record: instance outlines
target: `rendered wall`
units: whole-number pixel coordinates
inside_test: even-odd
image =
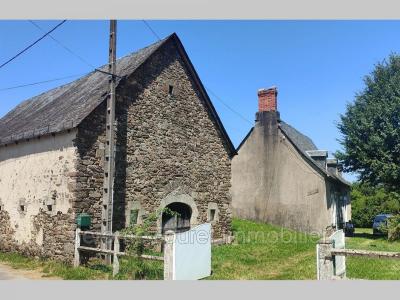
[[[0,147],[0,250],[19,251],[25,254],[54,257],[67,261],[73,253],[74,223],[74,217],[72,209],[74,195],[70,188],[70,184],[75,180],[70,177],[75,173],[76,150],[72,143],[76,134],[76,130],[51,136],[45,136],[9,145]],[[20,209],[23,204],[24,210]]]
[[[234,215],[241,218],[257,220],[306,232],[316,232],[321,233],[332,221],[330,198],[327,191],[324,177],[320,174],[304,160],[293,146],[278,129],[277,118],[274,112],[263,112],[251,133],[239,150],[237,155],[232,159],[232,203]]]

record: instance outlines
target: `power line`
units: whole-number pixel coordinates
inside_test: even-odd
[[[251,125],[253,125],[254,124],[241,114],[232,108],[225,102],[215,93],[209,88],[208,87],[204,85],[205,88],[220,102],[228,109],[239,117],[243,120]],[[144,20],[142,20],[149,29],[153,34],[159,41],[161,40],[159,36],[157,34],[148,23]]]
[[[153,34],[158,40],[159,41],[161,41],[161,39],[158,35],[152,28],[145,20],[142,20],[144,23]]]
[[[89,62],[81,56],[76,53],[64,44],[49,34],[48,36],[55,42],[64,49],[72,55],[79,59],[82,62],[88,66],[93,69],[97,68],[94,66]],[[28,20],[31,24],[43,32],[45,32],[45,30],[33,21],[32,20]]]
[[[46,83],[63,80],[66,79],[85,75],[88,73],[80,73],[82,74],[77,74],[63,77],[46,80],[32,83],[20,85],[4,88],[0,89],[0,91],[3,91],[15,89],[30,86],[37,85],[41,84]]]
[[[118,78],[122,78],[122,77],[115,74],[112,74],[108,72],[101,70],[97,68],[81,56],[79,55],[64,44],[58,40],[53,37],[53,36],[49,34],[49,37],[59,45],[71,54],[77,58],[82,62],[91,68],[98,72],[108,75],[114,76]],[[33,21],[31,20],[29,20],[30,23],[42,31],[44,31],[44,29],[43,29]]]
[[[205,85],[206,90],[207,90],[221,103],[228,109],[239,117],[243,120],[250,124],[251,125],[253,125],[254,124],[241,114],[232,108],[226,103],[217,95],[211,90],[207,87]]]
[[[25,52],[32,47],[59,27],[67,21],[68,20],[64,20],[61,22],[52,29],[46,33],[41,37],[31,44],[22,50],[17,54],[2,64],[0,65],[0,69],[12,61]]]

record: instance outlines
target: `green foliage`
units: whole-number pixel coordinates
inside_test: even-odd
[[[367,184],[362,184],[358,183],[352,185],[351,193],[352,221],[356,227],[362,227],[371,228],[372,226],[373,220],[376,215],[385,213],[390,214],[396,214],[400,213],[400,194],[392,191],[386,191],[383,187],[375,188]]]
[[[400,183],[400,55],[391,54],[387,61],[377,64],[373,72],[364,78],[365,89],[356,95],[354,103],[348,104],[345,114],[340,117],[338,128],[342,135],[341,143],[344,148],[344,152],[338,152],[334,155],[343,163],[344,171],[360,173],[360,180],[374,186],[382,185],[389,189],[397,190]]]
[[[398,240],[400,240],[400,215],[397,215],[390,217],[388,221],[387,232],[388,236],[388,240],[392,242]]]
[[[126,237],[124,239],[126,243],[125,251],[129,257],[125,260],[124,271],[130,273],[133,279],[155,279],[159,277],[160,269],[159,264],[146,260],[141,256],[144,254],[158,254],[152,251],[156,246],[151,241],[140,238],[142,236],[152,236],[156,235],[157,221],[160,215],[164,214],[172,216],[178,215],[179,214],[167,208],[155,211],[144,216],[142,222],[139,224],[132,224],[127,228],[121,231],[121,235]],[[134,236],[138,238],[128,238],[125,236]],[[160,243],[160,241],[156,241],[156,243]]]

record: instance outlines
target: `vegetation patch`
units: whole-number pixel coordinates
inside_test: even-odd
[[[268,279],[301,280],[316,280],[316,244],[319,237],[298,232],[267,224],[243,220],[235,219],[232,224],[236,242],[229,245],[213,246],[212,251],[212,266],[213,274],[206,279],[217,280],[264,280]],[[6,263],[14,268],[31,269],[38,269],[47,276],[65,279],[113,279],[111,266],[105,266],[101,260],[91,259],[87,265],[76,268],[59,262],[29,258],[13,253],[0,253],[0,261]],[[381,259],[358,257],[348,257],[346,261],[347,267],[347,276],[352,279],[400,279],[400,260],[392,259]],[[120,271],[114,279],[163,279],[163,262],[159,261],[140,260],[136,258],[120,257]],[[400,241],[388,242],[385,237],[376,237],[372,235],[372,229],[362,229],[356,228],[355,236],[346,238],[346,248],[366,250],[400,252]]]

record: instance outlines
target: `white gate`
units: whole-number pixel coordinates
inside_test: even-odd
[[[207,277],[211,275],[211,225],[208,223],[204,223],[186,232],[178,233],[174,235],[173,249],[172,268],[173,280],[195,280]]]

